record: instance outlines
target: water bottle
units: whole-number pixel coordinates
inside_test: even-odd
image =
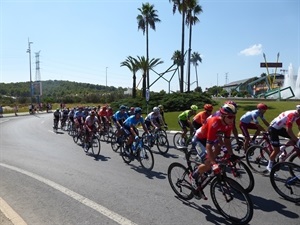
[[[201,161],[204,162],[206,157],[206,150],[204,146],[199,142],[197,142],[195,146],[195,148],[199,157],[200,157]]]

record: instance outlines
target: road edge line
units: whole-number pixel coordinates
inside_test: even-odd
[[[0,211],[2,211],[4,215],[5,216],[15,225],[27,225],[27,224],[19,215],[19,214],[14,211],[7,203],[4,199],[0,197]]]

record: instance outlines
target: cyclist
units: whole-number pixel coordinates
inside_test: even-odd
[[[126,147],[125,147],[128,154],[130,152],[129,149],[134,139],[137,140],[138,140],[139,136],[138,135],[138,131],[136,127],[139,124],[141,124],[145,132],[147,132],[149,136],[150,135],[148,130],[144,122],[144,120],[141,114],[142,114],[142,109],[138,107],[136,107],[134,111],[135,114],[129,117],[124,121],[123,126],[123,130],[125,133],[125,134],[129,136],[128,141],[127,139]]]
[[[299,148],[300,146],[300,142],[297,137],[297,136],[293,131],[292,127],[294,122],[297,124],[299,132],[300,130],[300,105],[296,105],[296,110],[290,110],[283,112],[278,116],[272,120],[268,129],[272,146],[273,146],[273,151],[271,152],[267,169],[270,172],[273,166],[274,162],[275,159],[280,150],[280,143],[279,136],[281,136],[289,139],[289,140],[286,145],[294,145],[296,144]]]
[[[191,117],[195,115],[196,115],[197,109],[198,111],[198,106],[196,105],[191,105],[191,106],[189,110],[186,110],[180,114],[179,114],[178,118],[178,122],[180,126],[182,129],[182,137],[181,135],[182,144],[185,144],[187,140],[186,139],[186,135],[188,130],[186,129],[189,128],[190,130],[190,136],[192,137],[194,130],[192,122],[190,120]]]
[[[81,133],[83,125],[84,124],[84,120],[83,107],[79,107],[77,111],[75,111],[74,118],[74,120],[76,128],[79,128]]]
[[[258,119],[259,117],[268,128],[269,124],[264,117],[264,113],[267,111],[268,107],[264,103],[260,103],[257,105],[257,109],[250,111],[246,112],[240,119],[240,124],[239,126],[241,130],[244,137],[245,137],[244,146],[245,151],[248,149],[250,141],[249,129],[253,129],[256,130],[255,133],[252,138],[251,142],[254,143],[256,138],[261,131],[265,131],[265,130],[259,123]]]
[[[86,118],[84,124],[84,128],[86,132],[85,141],[83,148],[87,149],[89,148],[88,144],[93,135],[97,130],[99,128],[98,123],[98,119],[94,110],[92,110],[88,116]]]
[[[108,123],[111,124],[113,113],[114,115],[112,107],[109,106],[107,109],[107,115]]]
[[[205,104],[204,107],[204,111],[202,111],[196,114],[193,118],[193,122],[192,122],[194,127],[196,130],[200,128],[204,123],[208,117],[212,114],[213,106],[210,104]]]
[[[147,115],[145,119],[145,123],[147,127],[148,130],[151,130],[151,127],[155,129],[159,129],[161,126],[160,124],[164,123],[163,122],[161,114],[160,116],[160,111],[158,107],[154,107],[152,112],[151,112]],[[157,122],[158,121],[160,122]]]
[[[63,126],[66,122],[68,118],[69,110],[68,108],[64,108],[63,110],[62,108],[61,117],[61,126]]]
[[[101,129],[105,130],[108,124],[107,111],[107,106],[105,105],[106,106],[102,106],[99,111],[98,113],[99,119],[100,124],[102,125]]]
[[[60,114],[59,109],[58,107],[54,113],[53,112],[54,124],[54,128],[58,129],[56,128],[58,128],[58,124],[61,118],[61,112]]]
[[[75,108],[71,109],[68,115],[69,121],[71,121],[72,125],[74,123],[74,119],[75,109],[73,109]]]
[[[158,105],[158,107],[160,110],[160,114],[162,118],[163,124],[167,127],[168,126],[165,120],[164,113],[164,109],[163,105]],[[159,122],[158,120],[157,122]]]
[[[202,157],[204,164],[200,164],[190,176],[191,182],[194,189],[198,190],[198,185],[199,177],[204,173],[211,169],[211,164],[215,166],[216,162],[215,159],[217,155],[219,155],[222,146],[226,147],[233,161],[237,157],[233,154],[231,146],[230,137],[233,126],[234,119],[237,111],[235,106],[231,104],[224,104],[220,110],[220,116],[216,116],[208,118],[205,124],[201,128],[197,130],[194,139],[200,147],[205,153]],[[200,197],[206,199],[205,194],[201,191],[198,193]]]
[[[123,123],[128,117],[128,115],[126,111],[127,107],[123,105],[121,105],[119,109],[119,111],[118,111],[112,116],[112,120],[113,120],[115,125],[117,129],[117,138],[121,136],[122,132],[121,131],[122,125],[123,127]]]
[[[127,112],[128,116],[128,117],[134,115],[134,112],[135,108],[134,107],[130,107],[130,110]]]

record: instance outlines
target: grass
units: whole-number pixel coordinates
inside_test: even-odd
[[[261,101],[264,103],[268,106],[268,110],[266,112],[264,116],[265,118],[269,123],[282,112],[289,110],[294,110],[296,106],[296,105],[300,104],[300,102],[298,101]],[[241,101],[235,101],[238,105],[238,111],[236,117],[236,126],[239,127],[239,124],[240,117],[248,111],[250,111],[256,109],[256,105],[260,102],[256,101],[245,101],[239,100]],[[179,126],[177,118],[178,116],[181,112],[166,112],[165,115],[166,122],[168,125],[168,129],[171,130],[181,130]],[[219,101],[221,102],[217,103],[219,104],[214,106],[214,110],[212,111],[217,111],[222,106],[224,102]],[[259,121],[262,126],[266,128],[263,122]],[[298,130],[296,126],[293,126],[294,130]],[[203,110],[199,110],[198,112],[199,112]]]

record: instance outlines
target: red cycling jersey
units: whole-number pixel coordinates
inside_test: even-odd
[[[107,116],[107,112],[105,108],[105,110],[101,109],[100,110],[98,113],[99,116],[102,117],[106,117]]]
[[[212,117],[208,118],[202,127],[197,130],[195,136],[199,139],[206,139],[207,143],[209,143],[213,144],[217,142],[218,138],[221,134],[224,134],[225,137],[230,137],[233,126],[231,125],[226,125],[222,122],[222,118],[218,116],[214,117]]]

